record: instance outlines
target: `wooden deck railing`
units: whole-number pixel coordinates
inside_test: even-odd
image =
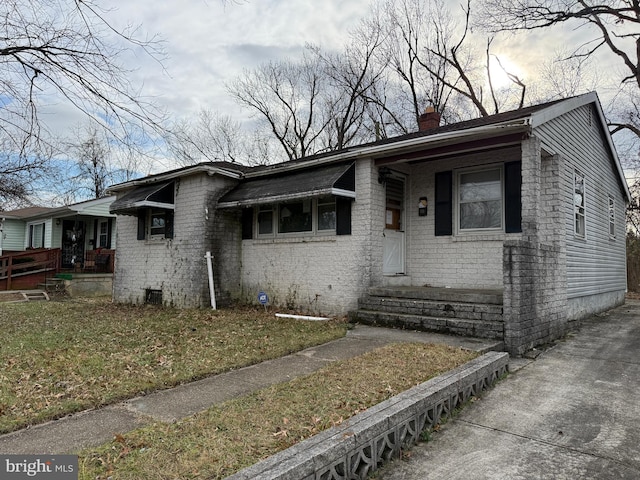
[[[22,289],[27,288],[35,288],[36,285],[44,280],[47,276],[51,276],[59,271],[60,265],[60,258],[61,252],[59,248],[54,249],[43,249],[31,250],[19,253],[1,256],[0,259],[0,290],[8,290],[16,288]]]

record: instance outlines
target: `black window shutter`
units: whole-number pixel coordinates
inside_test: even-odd
[[[352,199],[343,197],[336,197],[336,235],[351,235],[351,211]]]
[[[165,238],[170,239],[174,238],[174,212],[170,210],[166,210],[165,221]]]
[[[93,226],[93,247],[94,249],[98,247],[99,245],[98,227],[99,221],[98,219],[94,219]]]
[[[241,233],[241,237],[243,240],[248,239],[252,239],[253,237],[254,212],[254,209],[251,207],[249,208],[245,208],[242,210],[241,223],[242,232]]]
[[[452,187],[453,171],[444,171],[435,174],[435,236],[443,236],[452,235],[453,214],[452,207],[453,203],[452,198]]]
[[[113,218],[109,218],[107,222],[107,238],[105,247],[108,249],[111,249],[111,241],[113,225]]]
[[[521,190],[522,186],[521,165],[520,161],[505,163],[504,167],[505,177],[505,233],[516,233],[522,231],[521,222]]]
[[[146,237],[146,211],[141,209],[139,209],[137,215],[138,222],[137,231],[137,239],[140,240],[144,240]]]

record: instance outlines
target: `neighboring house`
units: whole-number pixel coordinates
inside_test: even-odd
[[[109,212],[109,207],[116,197],[104,197],[61,207],[29,207],[0,213],[0,222],[2,222],[2,232],[0,236],[0,256],[35,249],[61,248],[61,269],[72,269],[84,266],[85,258],[88,252],[98,249],[106,249],[110,250],[115,248],[115,216]]]
[[[597,96],[593,93],[441,127],[437,112],[423,114],[420,132],[326,154],[275,165],[250,168],[224,162],[205,163],[113,186],[109,189],[119,197],[110,207],[118,216],[118,246],[114,293],[115,302],[160,303],[182,307],[197,307],[209,304],[206,251],[212,252],[216,295],[219,301],[243,300],[254,301],[259,290],[267,292],[273,304],[321,314],[345,314],[367,303],[368,294],[378,295],[377,304],[407,310],[412,316],[395,312],[395,319],[407,319],[410,326],[432,327],[414,319],[417,309],[425,315],[429,290],[445,292],[434,305],[441,309],[440,330],[469,333],[459,326],[485,320],[493,332],[485,335],[503,339],[509,352],[519,353],[564,334],[572,321],[623,303],[626,289],[625,256],[625,208],[630,196]],[[485,305],[463,306],[468,289],[490,291]],[[458,324],[447,318],[466,309],[472,313]],[[468,331],[482,335],[485,327],[475,325]],[[392,287],[385,298],[381,287]],[[385,323],[383,314],[372,318]]]

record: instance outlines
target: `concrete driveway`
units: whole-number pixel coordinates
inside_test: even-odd
[[[511,375],[483,397],[464,409],[461,414],[432,435],[432,441],[418,446],[408,453],[407,459],[396,461],[385,467],[376,478],[385,480],[432,479],[600,479],[640,479],[640,301],[629,300],[627,304],[607,313],[587,319],[580,329]]]

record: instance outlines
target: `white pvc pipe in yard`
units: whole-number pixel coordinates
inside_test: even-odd
[[[207,251],[205,256],[207,263],[208,276],[210,295],[210,300],[212,309],[216,310],[216,303],[214,286],[214,282],[212,264],[212,256],[210,251]]]
[[[276,313],[275,316],[277,317],[284,318],[288,318],[304,320],[317,321],[329,320],[329,318],[323,317],[306,316],[302,315],[284,314]]]

